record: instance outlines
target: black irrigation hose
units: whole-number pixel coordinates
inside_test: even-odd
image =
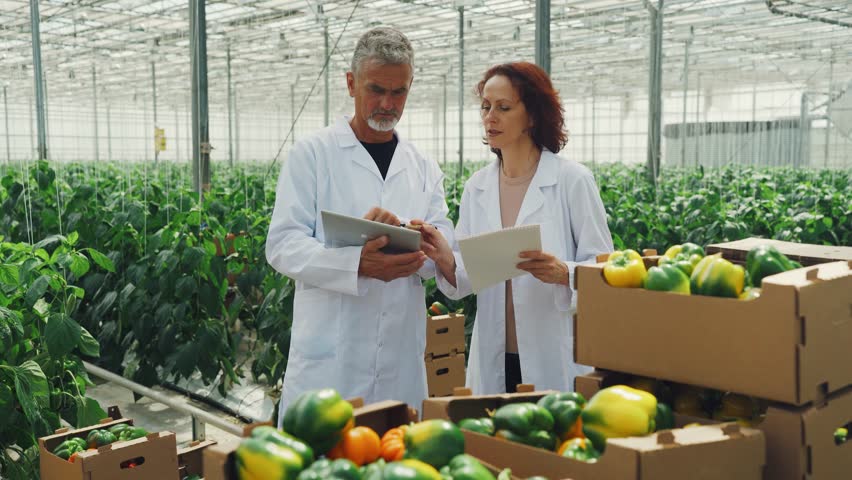
[[[216,400],[206,396],[195,393],[170,382],[163,381],[159,384],[165,388],[172,390],[188,397],[193,400],[210,406],[237,419],[246,424],[256,423],[269,420],[267,419],[254,419],[244,415]]]

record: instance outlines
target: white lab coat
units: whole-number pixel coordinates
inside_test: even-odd
[[[294,279],[296,284],[291,342],[280,407],[281,411],[301,393],[311,389],[334,387],[345,398],[358,396],[369,402],[391,399],[418,406],[427,395],[424,359],[426,320],[425,292],[420,279],[434,277],[435,264],[428,260],[417,274],[387,282],[358,275],[361,247],[325,248],[320,211],[324,209],[361,218],[371,207],[379,206],[396,214],[403,222],[420,217],[452,238],[453,227],[447,216],[442,173],[436,162],[428,160],[396,132],[399,141],[385,179],[381,175],[374,161],[359,141],[344,116],[334,124],[295,144],[281,171],[266,249],[267,260],[278,271]]]
[[[582,263],[593,263],[597,254],[612,252],[613,246],[603,204],[592,173],[584,166],[574,161],[564,159],[545,149],[542,153],[538,168],[525,195],[515,225],[541,224],[543,250],[564,261],[569,268],[569,286],[546,284],[527,273],[512,280],[518,347],[523,382],[534,384],[537,389],[573,390],[574,376],[588,372],[590,368],[573,363],[573,315],[576,303],[574,288],[574,267]],[[483,290],[477,297],[477,311],[467,372],[467,385],[476,394],[505,393],[505,285],[500,283]],[[495,161],[474,174],[465,184],[456,231],[456,239],[502,229],[499,193],[499,163]],[[471,294],[471,288],[458,247],[455,243],[457,289],[453,287],[438,273],[438,287],[449,297],[455,299]]]

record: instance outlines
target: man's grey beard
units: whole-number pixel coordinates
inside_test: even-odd
[[[398,116],[392,119],[384,120],[376,120],[372,115],[366,120],[370,128],[377,131],[385,132],[393,130],[397,124],[399,120]]]

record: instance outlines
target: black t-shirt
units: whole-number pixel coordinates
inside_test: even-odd
[[[398,141],[397,137],[393,135],[392,140],[384,143],[371,143],[361,142],[361,143],[371,156],[375,162],[381,174],[383,179],[385,179]]]

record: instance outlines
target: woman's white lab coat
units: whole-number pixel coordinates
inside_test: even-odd
[[[579,163],[564,159],[545,149],[542,153],[539,165],[524,198],[515,225],[541,224],[543,250],[564,261],[569,268],[570,286],[546,284],[529,274],[514,278],[512,284],[518,347],[523,382],[534,384],[537,389],[573,390],[574,376],[588,372],[589,368],[573,363],[574,268],[579,263],[594,263],[596,255],[613,251],[613,247],[603,204],[592,173]],[[503,282],[483,290],[477,297],[477,310],[467,373],[467,385],[476,394],[505,393],[505,288]],[[460,215],[456,231],[456,239],[502,229],[499,193],[499,163],[495,161],[473,175],[466,183],[460,207]],[[438,286],[447,296],[456,299],[472,292],[456,242],[455,247],[458,289],[450,284],[438,273]]]

